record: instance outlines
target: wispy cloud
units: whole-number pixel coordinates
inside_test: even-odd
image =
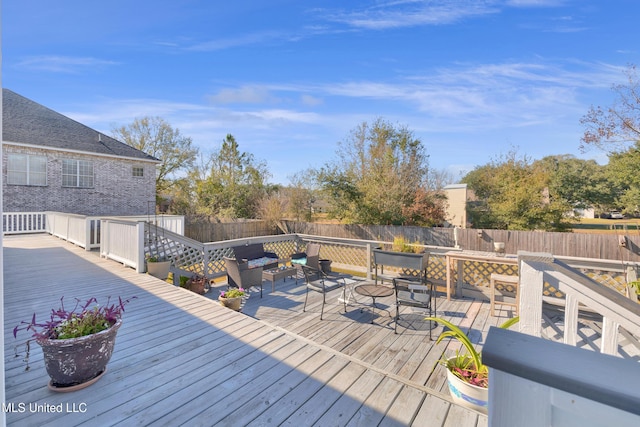
[[[194,51],[214,51],[245,46],[268,43],[275,41],[281,41],[290,39],[292,36],[286,33],[278,31],[266,31],[239,35],[235,37],[223,38],[197,43],[186,48],[187,50]]]
[[[505,3],[509,6],[520,7],[556,7],[563,6],[568,1],[564,0],[509,0]]]
[[[437,122],[440,129],[468,128],[517,127],[553,121],[564,115],[581,111],[585,108],[578,98],[582,89],[598,87],[606,88],[621,77],[620,68],[601,64],[579,64],[580,68],[563,67],[540,63],[506,63],[451,67],[422,75],[415,75],[402,81],[392,83],[368,81],[352,82],[328,86],[324,89],[330,94],[336,96],[373,99],[397,105],[404,103],[416,106],[418,114],[423,114],[426,120]]]
[[[310,95],[305,94],[301,94],[301,101],[303,105],[310,106],[315,106],[320,105],[324,103],[323,99],[315,97]]]
[[[209,97],[210,101],[217,104],[233,104],[237,103],[244,104],[258,104],[279,102],[279,99],[271,94],[268,88],[264,86],[242,86],[238,88],[226,88],[222,89],[217,93]]]
[[[76,57],[48,55],[46,56],[35,56],[26,58],[16,64],[19,67],[33,70],[63,73],[69,73],[73,74],[80,73],[93,68],[111,66],[120,64],[118,62],[89,57]]]
[[[449,24],[466,18],[500,12],[499,9],[490,2],[480,2],[469,0],[434,0],[430,1],[390,1],[377,4],[373,6],[355,11],[346,11],[326,13],[326,19],[345,24],[351,27],[376,30],[424,25],[434,25]]]

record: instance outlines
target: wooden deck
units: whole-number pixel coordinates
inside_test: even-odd
[[[396,335],[393,331],[393,306],[391,298],[377,300],[387,311],[376,310],[375,324],[371,324],[370,302],[358,295],[359,304],[349,304],[346,315],[337,299],[339,292],[330,294],[324,320],[319,320],[321,294],[310,293],[306,314],[302,312],[305,290],[302,281],[278,281],[272,294],[270,283],[264,286],[264,298],[254,292],[240,314],[218,305],[216,288],[203,297],[125,267],[50,236],[42,234],[4,237],[5,359],[6,403],[14,403],[16,411],[5,414],[9,426],[202,425],[385,426],[487,426],[487,417],[451,404],[445,382],[445,369],[436,364],[444,351],[452,352],[457,347],[455,342],[432,345],[422,314],[408,312]],[[26,373],[21,358],[14,357],[14,346],[23,340],[13,338],[12,328],[35,312],[44,319],[63,295],[68,304],[77,299],[137,296],[127,307],[112,359],[103,378],[89,388],[71,393],[49,392],[40,348],[34,344],[31,359],[32,369]],[[470,330],[473,340],[482,343],[489,326],[502,323],[511,312],[500,312],[505,317],[491,318],[488,303],[439,297],[436,312]],[[434,340],[440,330],[434,330]]]

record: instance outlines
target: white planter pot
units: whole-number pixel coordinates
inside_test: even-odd
[[[450,394],[454,402],[458,405],[473,409],[485,414],[488,414],[488,388],[484,388],[472,385],[463,381],[447,369],[447,377]]]
[[[171,261],[151,262],[147,261],[147,272],[151,275],[160,279],[165,280],[167,279],[170,267]]]

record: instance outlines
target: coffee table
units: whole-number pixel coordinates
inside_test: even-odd
[[[272,283],[272,292],[275,291],[275,281],[282,279],[286,280],[287,277],[294,277],[297,285],[297,275],[298,269],[294,267],[282,267],[275,269],[263,270],[262,275],[263,280],[270,280]]]
[[[376,298],[381,297],[387,297],[393,295],[395,291],[393,288],[383,285],[377,285],[373,282],[366,282],[355,286],[354,291],[360,295],[372,298],[372,317],[371,322],[372,324],[375,317]]]

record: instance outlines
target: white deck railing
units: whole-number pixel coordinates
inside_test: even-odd
[[[491,327],[482,352],[484,362],[490,367],[489,378],[489,426],[501,427],[573,426],[577,427],[598,426],[634,427],[640,425],[640,369],[638,362],[574,347],[509,330]]]
[[[47,223],[46,230],[48,233],[68,241],[89,250],[99,247],[99,218],[58,212],[46,212]]]
[[[489,425],[498,427],[518,425],[526,427],[544,425],[589,426],[640,426],[640,366],[635,359],[618,357],[618,339],[622,335],[629,339],[640,337],[640,304],[601,284],[549,254],[519,253],[520,278],[519,289],[520,333],[491,327],[483,349],[483,361],[490,367],[489,402]],[[546,283],[564,293],[565,299],[553,301],[564,304],[564,321],[563,344],[542,338],[543,289]],[[577,347],[580,332],[579,315],[582,311],[603,320],[599,352]]]
[[[602,315],[602,329],[600,351],[607,354],[617,354],[620,328],[636,337],[640,337],[640,305],[616,291],[600,284],[592,279],[549,254],[520,253],[519,257],[520,273],[519,308],[520,314],[519,331],[540,338],[542,325],[543,287],[546,282],[566,295],[565,300],[557,300],[564,303],[565,316],[563,342],[575,346],[578,339],[579,310],[586,310]]]
[[[131,221],[137,222],[142,221],[154,225],[182,236],[184,236],[185,228],[185,217],[177,215],[160,215],[148,216],[140,215],[138,216],[121,216],[113,217],[113,219]],[[109,217],[102,219],[112,219]]]
[[[145,223],[141,221],[130,221],[111,219],[106,219],[101,221],[100,255],[105,258],[109,258],[122,263],[133,268],[138,272],[142,273],[146,271],[144,248],[144,231]]]
[[[43,212],[10,212],[8,213],[3,213],[3,230],[4,234],[22,234],[31,233],[46,232],[46,214]]]

